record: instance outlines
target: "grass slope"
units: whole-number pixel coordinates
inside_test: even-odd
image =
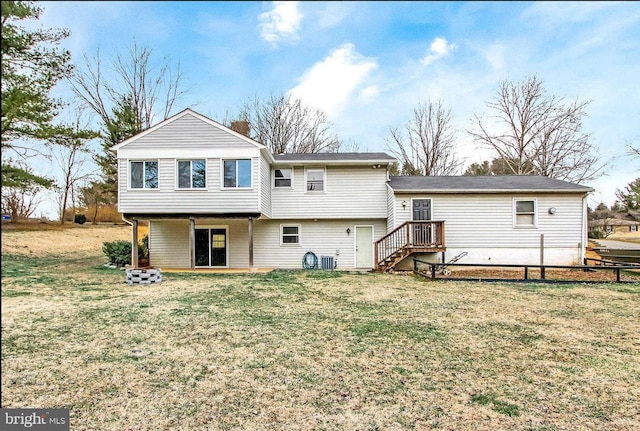
[[[640,284],[559,285],[487,284],[464,282],[430,282],[409,276],[328,272],[277,271],[266,274],[227,275],[167,274],[159,285],[135,286],[125,285],[123,272],[104,268],[99,250],[68,254],[7,253],[2,249],[2,407],[70,407],[73,430],[498,430],[631,430],[640,428]]]

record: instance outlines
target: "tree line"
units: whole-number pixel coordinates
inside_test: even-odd
[[[180,66],[165,57],[159,59],[151,48],[134,43],[125,51],[105,57],[99,50],[91,56],[85,54],[79,64],[73,64],[70,52],[58,46],[70,34],[66,29],[28,30],[19,25],[22,20],[39,18],[43,9],[33,1],[2,1],[2,212],[11,214],[14,219],[32,217],[38,203],[37,194],[46,188],[57,192],[61,224],[70,205],[92,208],[95,223],[99,207],[114,205],[117,199],[117,160],[111,147],[171,116],[176,106],[188,92]],[[467,133],[477,145],[492,150],[496,158],[469,166],[463,175],[539,175],[582,183],[603,174],[606,166],[582,125],[589,102],[566,99],[547,94],[541,79],[534,75],[520,82],[503,81],[492,99],[486,102],[487,113],[474,117]],[[224,125],[241,122],[247,127],[243,132],[275,153],[343,152],[357,150],[358,144],[347,144],[331,131],[331,124],[325,113],[285,94],[249,98],[234,115],[224,119]],[[456,152],[456,144],[460,131],[454,129],[452,111],[441,101],[426,100],[416,106],[410,119],[402,126],[389,128],[386,147],[400,161],[394,171],[406,175],[451,175],[459,173],[462,163]],[[36,175],[28,162],[35,156],[46,157],[58,171],[60,179]],[[75,104],[51,97],[52,88],[63,80],[73,91]],[[57,120],[63,111],[73,120],[68,125]],[[92,142],[99,142],[99,150],[90,150]],[[99,174],[90,170],[91,162],[98,166]],[[629,146],[630,154],[638,153],[637,147]]]

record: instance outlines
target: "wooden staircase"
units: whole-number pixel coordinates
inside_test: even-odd
[[[417,253],[429,253],[442,252],[446,250],[444,239],[444,221],[408,221],[399,226],[389,233],[374,243],[375,254],[376,270],[386,272],[394,270],[397,264],[412,254]]]

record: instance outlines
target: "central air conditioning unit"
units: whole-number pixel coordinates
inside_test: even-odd
[[[321,269],[324,270],[332,270],[335,268],[334,257],[332,256],[321,256]]]

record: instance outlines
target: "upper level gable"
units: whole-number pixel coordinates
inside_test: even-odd
[[[147,157],[151,150],[156,156],[169,157],[190,157],[196,154],[200,157],[255,157],[264,146],[218,123],[188,109],[112,147],[112,150],[116,150],[119,158],[130,158]]]

